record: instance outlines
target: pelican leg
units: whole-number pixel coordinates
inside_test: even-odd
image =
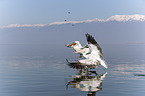
[[[86,51],[83,50],[79,50],[81,51],[72,52],[75,53],[84,53]]]

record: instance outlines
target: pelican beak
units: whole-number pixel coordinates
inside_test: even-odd
[[[77,43],[73,43],[68,45],[66,46],[69,47],[76,44]]]

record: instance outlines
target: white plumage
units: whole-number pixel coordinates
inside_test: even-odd
[[[82,63],[88,65],[96,65],[101,64],[103,67],[108,68],[105,62],[102,58],[103,52],[102,54],[102,49],[101,48],[94,38],[94,36],[93,38],[90,34],[86,34],[86,38],[88,43],[85,47],[82,47],[79,41],[74,41],[76,42],[68,45],[66,46],[73,46],[73,48],[76,52],[73,53],[78,53],[82,55],[84,58],[85,56],[85,59],[79,60],[77,61],[80,63]]]
[[[90,48],[87,46],[89,45],[87,45],[83,47],[82,46],[79,41],[76,41],[73,43],[66,46],[68,47],[72,46],[75,51],[75,52],[72,53],[76,53],[80,54],[80,56],[76,58],[78,58],[81,57],[86,54],[90,52]]]

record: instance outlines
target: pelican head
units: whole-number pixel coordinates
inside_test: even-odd
[[[67,47],[73,47],[73,48],[76,52],[80,51],[82,47],[79,41],[75,41],[74,43],[67,45]]]
[[[79,41],[75,41],[74,43],[67,45],[67,47],[74,46],[80,46],[81,45]]]

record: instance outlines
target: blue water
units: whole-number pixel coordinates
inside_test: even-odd
[[[108,69],[103,68],[100,64],[97,68],[89,69],[82,69],[76,68],[68,65],[65,59],[67,58],[70,61],[74,61],[77,55],[72,54],[73,50],[69,48],[66,48],[63,44],[57,45],[50,44],[46,45],[34,45],[16,44],[10,45],[4,44],[6,45],[0,45],[0,96],[135,96],[139,95],[140,96],[144,96],[145,92],[145,53],[145,45],[126,45],[128,44],[117,45],[113,44],[109,45],[102,44],[101,46],[103,50],[104,55],[104,59],[105,59],[109,67]]]

